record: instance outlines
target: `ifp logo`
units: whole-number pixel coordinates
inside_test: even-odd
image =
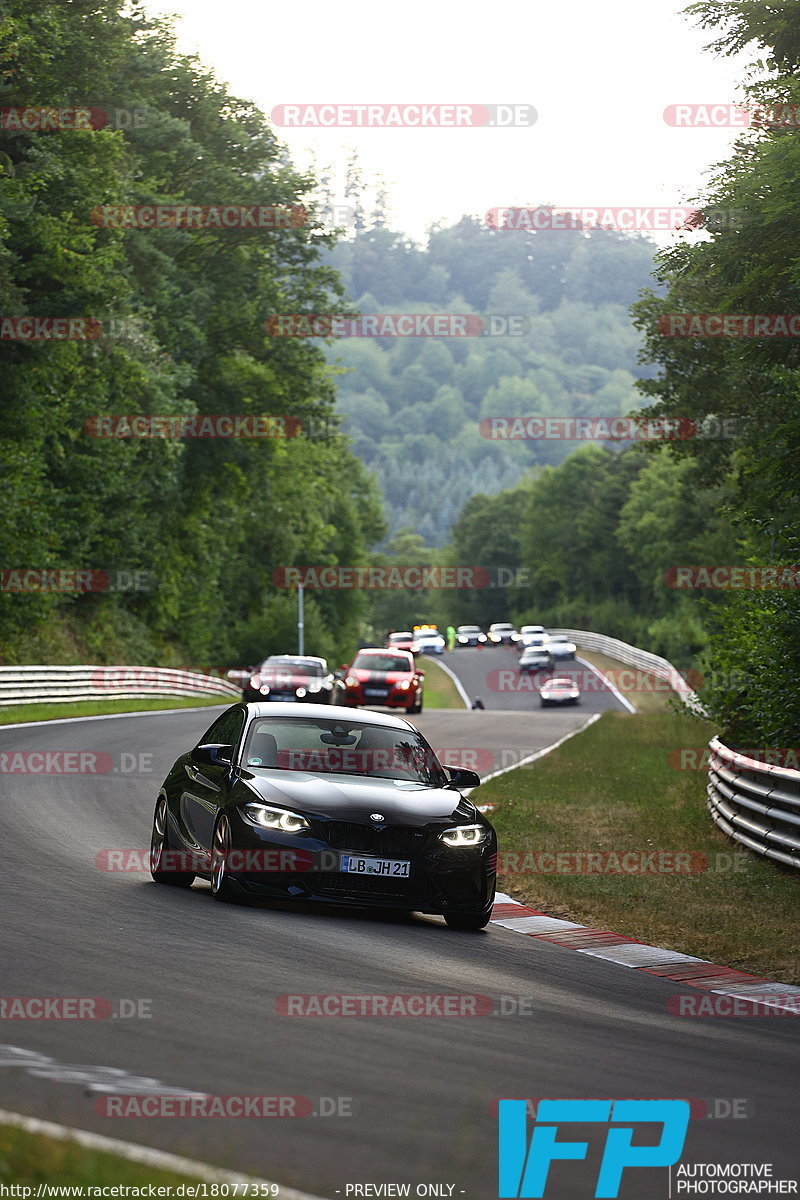
[[[500,1100],[499,1105],[499,1199],[504,1200],[527,1200],[544,1196],[551,1162],[558,1160],[582,1160],[586,1158],[589,1143],[584,1141],[556,1141],[559,1123],[587,1123],[609,1125],[594,1196],[598,1200],[612,1200],[618,1196],[623,1170],[636,1167],[667,1167],[677,1162],[682,1152],[690,1117],[690,1103],[683,1100],[541,1100],[538,1104],[530,1146],[527,1140],[527,1106],[525,1100]],[[656,1145],[633,1145],[634,1123],[656,1123],[662,1126],[660,1138]]]

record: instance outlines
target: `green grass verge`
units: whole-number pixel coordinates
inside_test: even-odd
[[[452,679],[432,656],[420,656],[417,660],[417,664],[425,672],[424,693],[424,707],[434,709],[464,709],[464,704]]]
[[[12,1126],[0,1125],[0,1184],[16,1183],[35,1186],[39,1184],[112,1186],[116,1185],[145,1186],[149,1184],[164,1186],[175,1186],[181,1183],[197,1183],[197,1178],[157,1169],[147,1165],[134,1163],[110,1153],[85,1148],[72,1140],[60,1140],[28,1132]]]
[[[79,701],[60,703],[36,703],[0,708],[0,725],[31,721],[42,721],[65,717],[92,716],[107,714],[208,706],[235,703],[238,697],[200,697],[167,697],[118,700]]]
[[[706,720],[670,711],[652,711],[635,715],[606,713],[592,726],[528,768],[515,770],[481,787],[480,801],[498,806],[490,815],[500,838],[501,866],[518,868],[501,875],[499,887],[522,902],[547,913],[784,982],[800,983],[800,949],[789,931],[798,929],[800,898],[797,875],[736,846],[714,827],[705,805],[706,770],[677,769],[681,748],[703,748],[715,730]],[[505,855],[558,852],[681,852],[693,855],[692,863],[708,867],[691,874],[557,874],[522,858],[510,864]]]

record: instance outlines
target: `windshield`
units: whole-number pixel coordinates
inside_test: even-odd
[[[414,782],[435,787],[444,787],[449,781],[433,751],[421,734],[414,731],[328,718],[282,718],[269,716],[254,719],[249,730],[242,762],[249,768],[330,774],[357,775]]]
[[[307,659],[278,656],[274,656],[267,659],[260,668],[260,673],[280,673],[290,675],[302,675],[314,678],[323,678],[323,672],[322,665]]]
[[[391,654],[369,653],[359,653],[353,663],[353,668],[371,671],[384,672],[398,671],[409,672],[411,668],[407,658]]]

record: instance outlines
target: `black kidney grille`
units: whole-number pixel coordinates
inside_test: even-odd
[[[425,831],[405,826],[387,826],[382,828],[364,825],[356,822],[330,821],[323,825],[323,835],[330,845],[336,849],[362,852],[386,857],[407,856],[416,854],[423,846],[425,839]]]
[[[375,830],[369,826],[365,826],[355,822],[337,821],[329,821],[324,824],[323,833],[329,844],[336,849],[372,852],[375,844]]]
[[[425,837],[424,831],[408,827],[400,826],[389,826],[380,831],[378,839],[378,851],[383,856],[388,857],[413,855],[419,851],[423,844]]]

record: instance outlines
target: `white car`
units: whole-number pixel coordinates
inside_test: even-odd
[[[443,653],[446,643],[445,638],[436,630],[420,630],[415,633],[415,639],[419,654],[431,654],[440,655]]]
[[[548,649],[552,657],[557,660],[574,659],[577,652],[577,645],[569,639],[568,635],[553,635],[549,638]]]
[[[520,645],[524,647],[534,646],[539,647],[548,645],[549,641],[549,635],[544,627],[540,625],[525,625],[520,628],[519,635]]]
[[[556,676],[543,683],[539,689],[540,700],[542,707],[552,704],[577,704],[580,699],[580,690],[575,680],[569,677],[560,677]]]
[[[506,645],[516,644],[519,640],[519,635],[516,631],[511,623],[505,622],[490,624],[488,632],[488,640],[494,644]]]

